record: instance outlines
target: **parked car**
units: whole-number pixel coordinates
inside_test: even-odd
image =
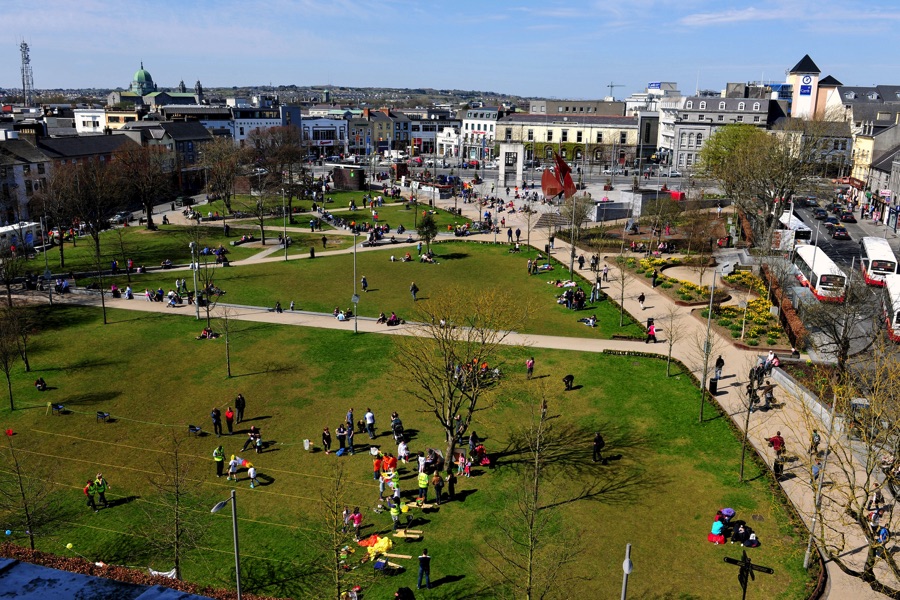
[[[673,177],[682,177],[683,175],[680,171],[674,170],[672,171],[671,171],[667,174],[663,173],[663,176]]]
[[[420,157],[414,157],[409,159],[409,164],[412,166],[422,166],[424,160]]]
[[[824,222],[824,226],[830,233],[833,228],[839,225],[839,221],[838,217],[831,215],[826,218]]]
[[[131,211],[121,211],[108,220],[113,224],[123,224],[133,220]]]
[[[257,176],[263,176],[268,174],[268,170],[264,168],[258,167],[253,169],[252,174],[252,175]]]
[[[839,214],[847,209],[843,203],[834,202],[830,204],[825,208],[831,213],[834,214]]]
[[[473,159],[468,162],[469,166],[473,168],[479,168],[480,164],[478,160],[474,159]]]
[[[828,212],[825,208],[819,207],[814,209],[813,213],[815,220],[824,220],[828,216]]]
[[[377,166],[383,167],[388,166],[390,166],[394,163],[390,160],[382,160],[377,163]]]
[[[848,232],[844,226],[840,225],[837,225],[833,227],[831,234],[833,239],[840,240],[850,240],[851,238]]]
[[[851,223],[857,223],[857,220],[851,211],[846,211],[841,213],[840,218],[840,222]]]
[[[817,198],[813,196],[807,196],[803,197],[795,198],[795,203],[799,206],[809,208],[815,208],[819,206]]]
[[[602,174],[607,175],[620,175],[624,172],[620,169],[611,169],[607,168],[602,171]]]

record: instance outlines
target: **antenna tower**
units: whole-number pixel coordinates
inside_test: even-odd
[[[23,92],[23,104],[26,108],[32,106],[34,92],[32,68],[30,61],[29,45],[24,41],[20,43],[21,61],[22,86]]]

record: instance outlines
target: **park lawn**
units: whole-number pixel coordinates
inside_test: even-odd
[[[453,214],[448,210],[431,208],[427,205],[419,204],[416,211],[404,204],[390,204],[374,209],[378,216],[377,221],[373,218],[372,209],[362,208],[355,211],[346,210],[333,210],[333,214],[346,220],[364,224],[381,225],[387,224],[392,232],[396,232],[398,226],[402,225],[406,230],[415,230],[418,224],[426,213],[431,213],[440,232],[452,231],[456,225],[464,225],[470,223],[470,219]]]
[[[411,450],[444,446],[432,417],[416,411],[417,401],[397,387],[391,337],[240,322],[231,339],[233,378],[224,377],[224,340],[196,341],[197,322],[185,317],[110,310],[110,325],[101,325],[98,309],[60,306],[36,309],[45,328],[31,340],[33,373],[14,370],[13,389],[22,410],[4,412],[2,427],[15,430],[13,441],[26,474],[50,482],[54,500],[66,515],[50,535],[38,537],[39,550],[112,563],[170,569],[172,562],[147,550],[145,525],[161,519],[156,512],[162,499],[149,482],[177,438],[196,485],[188,516],[205,535],[183,564],[185,579],[218,586],[232,585],[231,524],[227,510],[213,517],[207,509],[230,493],[229,481],[215,478],[211,452],[218,443],[256,464],[264,486],[250,491],[245,473],[237,485],[244,591],[284,596],[322,597],[301,591],[297,567],[309,556],[323,490],[339,462],[351,483],[347,501],[364,509],[364,535],[389,530],[390,516],[373,512],[377,499],[368,453],[342,458],[303,450],[304,438],[319,446],[322,426],[335,427],[350,405],[358,418],[371,406],[382,432],[391,411],[398,410],[408,430],[414,430]],[[724,587],[738,589],[734,570],[721,556],[740,556],[738,547],[710,545],[705,538],[717,508],[735,507],[738,519],[763,518],[751,521],[764,545],[752,551],[754,562],[776,568],[774,576],[759,576],[752,585],[755,596],[788,600],[804,598],[809,576],[802,571],[803,537],[786,518],[756,462],[748,466],[749,484],[736,483],[740,443],[710,405],[705,423],[697,424],[698,392],[687,375],[665,378],[665,361],[530,348],[508,348],[505,381],[492,408],[479,412],[473,425],[498,463],[494,470],[476,469],[473,479],[461,478],[456,490],[466,498],[420,516],[424,542],[397,545],[393,551],[415,557],[426,546],[433,557],[432,577],[441,581],[429,598],[494,597],[483,577],[483,560],[476,555],[509,509],[519,485],[512,433],[528,416],[532,400],[545,385],[552,427],[563,433],[568,452],[557,457],[558,477],[548,482],[548,494],[575,494],[582,480],[606,481],[604,494],[561,505],[559,531],[576,533],[583,545],[582,558],[561,574],[560,586],[576,585],[583,596],[609,598],[619,591],[624,543],[631,543],[635,570],[628,583],[635,598],[722,598]],[[239,453],[246,425],[239,425],[235,437],[188,436],[188,423],[210,428],[208,414],[213,406],[224,408],[239,391],[247,397],[247,423],[259,426],[272,447],[262,454]],[[84,506],[83,481],[101,469],[112,486],[109,496],[118,505],[94,515]],[[399,586],[415,584],[415,560],[395,559],[407,567],[406,573],[379,580],[366,596],[384,598]],[[610,466],[589,462],[591,432],[600,429],[606,437]],[[535,379],[525,382],[521,365],[528,354],[536,357]],[[46,414],[45,401],[64,403],[71,412],[62,416]],[[579,388],[566,394],[558,380],[562,373],[572,373]],[[53,389],[41,395],[30,385],[36,376],[44,377]],[[393,439],[382,433],[372,444],[393,452]],[[415,485],[408,470],[400,482],[406,496]],[[113,423],[96,423],[98,409],[113,414]],[[357,444],[365,449],[369,441],[358,435]],[[21,530],[9,537],[24,544]]]
[[[362,206],[363,198],[367,193],[373,197],[380,194],[380,191],[373,190],[369,192],[363,191],[333,191],[327,194],[325,206],[328,210],[348,208],[351,200],[355,202],[357,206]],[[243,194],[237,194],[231,199],[232,210],[248,212],[255,209],[256,203],[259,197],[255,195]],[[222,214],[226,213],[224,202],[220,200],[214,200],[194,207],[204,215],[210,212]],[[263,204],[273,210],[280,210],[282,206],[282,200],[280,190],[263,196]],[[312,210],[313,201],[309,199],[300,199],[295,197],[292,203],[292,208],[308,213]],[[295,219],[304,216],[295,214]]]
[[[101,233],[101,265],[107,272],[113,259],[118,260],[120,269],[124,269],[127,259],[131,258],[136,266],[157,267],[167,258],[175,264],[187,264],[191,262],[189,244],[192,240],[190,232],[192,227],[177,225],[161,225],[155,231],[133,226],[112,229]],[[47,256],[51,271],[83,273],[96,271],[93,241],[89,236],[79,237],[75,246],[67,242],[64,251],[65,268],[59,268],[59,247],[50,248]],[[199,228],[201,245],[215,249],[221,244],[227,247],[229,260],[239,260],[256,254],[260,250],[249,247],[231,247],[229,243],[244,234],[254,233],[253,228],[233,227],[226,238],[220,225]],[[28,264],[31,270],[43,271],[44,258],[39,256]]]
[[[550,283],[556,279],[568,279],[568,270],[554,260],[554,271],[532,276],[527,275],[526,262],[538,254],[533,250],[510,254],[507,245],[460,241],[442,236],[449,241],[432,245],[437,264],[427,264],[416,261],[405,263],[399,260],[407,251],[416,257],[416,246],[403,243],[357,253],[356,292],[360,294],[359,315],[369,317],[396,312],[402,319],[415,320],[418,314],[408,289],[413,281],[420,290],[419,302],[427,302],[430,296],[451,283],[466,287],[495,287],[512,291],[515,296],[532,300],[538,317],[528,322],[524,331],[529,333],[610,339],[614,335],[643,336],[643,328],[625,314],[625,327],[619,327],[620,311],[608,298],[589,306],[584,311],[574,312],[556,303],[556,296],[563,291]],[[227,292],[221,301],[232,304],[269,307],[279,300],[285,307],[293,300],[298,310],[331,313],[335,307],[348,308],[354,291],[353,254],[343,253],[338,255],[320,255],[314,260],[296,260],[220,268],[214,275],[216,285]],[[168,289],[171,275],[157,272],[141,276],[135,286]],[[592,330],[577,321],[593,314],[597,314],[598,326]],[[296,242],[289,255],[306,254],[306,246]],[[363,294],[358,280],[367,277],[369,291]],[[589,284],[576,273],[584,289],[589,291]],[[317,253],[321,251],[321,243],[314,240]],[[397,258],[396,262],[389,261],[392,254]]]

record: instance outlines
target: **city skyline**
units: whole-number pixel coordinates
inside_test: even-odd
[[[521,96],[596,99],[610,94],[620,98],[645,89],[651,81],[673,81],[685,95],[700,89],[721,90],[729,81],[785,81],[785,72],[808,53],[825,75],[832,75],[846,85],[894,84],[900,80],[900,66],[889,62],[895,34],[891,32],[900,15],[887,1],[817,1],[738,3],[726,7],[708,0],[636,0],[632,2],[499,0],[491,4],[464,0],[435,8],[408,0],[383,0],[375,5],[357,0],[275,0],[265,3],[202,0],[181,4],[168,0],[145,5],[84,0],[77,4],[48,0],[37,9],[23,4],[4,7],[0,85],[12,91],[21,88],[19,42],[30,44],[35,88],[126,88],[142,62],[160,88],[176,86],[182,79],[190,88],[197,79],[206,87],[287,85],[455,89],[488,91]],[[837,43],[864,33],[865,44]]]

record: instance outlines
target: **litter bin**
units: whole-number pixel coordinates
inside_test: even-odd
[[[710,394],[714,396],[717,394],[717,390],[718,380],[715,378],[711,378],[709,382],[708,387]]]
[[[314,247],[310,247],[309,256],[312,259],[316,258],[315,257],[315,249]]]
[[[549,255],[550,251],[550,246],[549,244],[545,244],[544,249],[545,254]]]
[[[462,216],[462,208],[457,208],[457,212],[458,216]]]

